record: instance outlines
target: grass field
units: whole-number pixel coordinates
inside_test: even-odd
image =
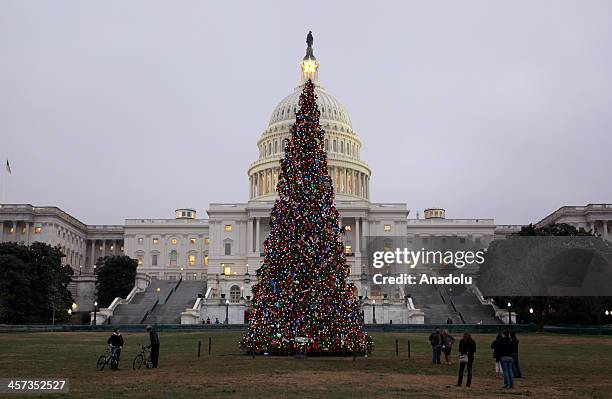
[[[96,359],[105,349],[106,333],[68,333],[22,333],[0,334],[0,377],[61,377],[70,379],[70,398],[215,398],[219,397],[236,398],[436,398],[460,397],[601,398],[612,397],[612,337],[529,334],[521,335],[521,365],[526,378],[517,380],[516,388],[510,391],[501,389],[502,381],[494,376],[494,365],[489,347],[493,335],[474,335],[478,348],[475,364],[475,376],[472,388],[455,387],[458,365],[432,365],[426,334],[402,333],[374,333],[375,347],[373,354],[367,358],[310,358],[301,360],[290,357],[251,357],[240,354],[236,344],[241,334],[235,332],[161,333],[160,369],[132,371],[131,364],[140,343],[148,343],[146,334],[124,333],[125,345],[119,371],[96,371]],[[202,357],[197,357],[197,341],[202,340]],[[395,339],[400,342],[400,357],[395,354]],[[212,356],[208,355],[208,337],[212,337]],[[412,357],[407,356],[407,339],[411,341]]]

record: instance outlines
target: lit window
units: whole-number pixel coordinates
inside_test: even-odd
[[[209,237],[205,237],[204,240],[204,242],[207,246],[210,242]]]
[[[100,246],[99,249],[100,252],[103,251],[103,246]]]
[[[158,264],[158,255],[152,255],[152,266],[157,266]]]
[[[237,286],[235,285],[231,287],[230,292],[230,303],[239,303],[241,294],[241,290],[239,286]]]
[[[138,266],[142,265],[143,263],[143,255],[137,255],[137,262]]]
[[[34,232],[36,234],[40,234],[42,229],[41,227],[35,227]]]
[[[120,251],[123,252],[124,250],[124,246],[123,245],[120,247]]]
[[[175,238],[171,239],[171,243],[172,245],[176,245],[177,244],[177,240],[178,239]]]
[[[349,233],[352,229],[350,225],[346,225],[345,227],[345,231],[349,231]]]
[[[391,225],[389,224],[385,224],[384,227],[384,231],[391,231]]]
[[[138,244],[141,245],[143,244],[143,238],[138,238]]]
[[[25,234],[26,232],[26,227],[23,227],[21,231],[22,234]]]
[[[228,265],[223,265],[223,269],[224,275],[231,275],[231,267]]]
[[[225,231],[232,231],[232,225],[225,225]]]
[[[352,245],[346,245],[345,248],[345,254],[351,254],[352,247],[350,246]]]
[[[191,244],[196,244],[197,240],[196,238],[191,238],[190,241]]]
[[[159,243],[159,239],[157,238],[153,238],[152,243],[153,241],[153,245],[158,245]]]
[[[209,259],[207,252],[204,256],[203,262],[204,260],[204,266],[208,266],[209,260]]]
[[[176,266],[177,264],[177,252],[174,250],[173,249],[170,253],[170,266]]]
[[[225,255],[231,255],[231,243],[225,243],[224,247],[224,251]]]
[[[188,259],[190,267],[191,266],[195,266],[196,264],[196,256],[194,255],[189,255]]]
[[[110,247],[110,251],[114,251],[114,245],[111,245]]]
[[[14,229],[12,226],[10,229],[10,233],[14,233]],[[58,234],[59,236],[59,233]]]

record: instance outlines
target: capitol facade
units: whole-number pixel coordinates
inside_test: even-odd
[[[340,213],[345,249],[355,294],[362,299],[365,322],[406,324],[444,321],[444,317],[468,322],[466,315],[444,303],[426,303],[433,293],[411,292],[409,288],[400,286],[385,289],[372,283],[364,248],[368,237],[404,237],[408,240],[422,240],[431,237],[462,237],[485,248],[491,241],[520,230],[521,225],[497,225],[492,218],[447,219],[443,208],[432,207],[413,217],[406,203],[375,203],[370,200],[371,169],[361,157],[362,141],[353,126],[347,110],[319,81],[319,63],[312,50],[310,46],[299,66],[300,77],[296,88],[277,105],[257,142],[259,156],[247,169],[248,201],[241,203],[211,203],[206,211],[207,218],[190,208],[176,209],[174,217],[166,219],[127,219],[123,225],[86,225],[57,207],[42,207],[25,204],[0,204],[0,242],[15,241],[27,244],[38,241],[60,246],[66,256],[64,261],[74,269],[74,280],[71,286],[79,311],[92,311],[95,300],[95,263],[104,256],[124,254],[138,261],[138,276],[134,290],[125,298],[119,298],[108,307],[97,312],[97,323],[201,323],[210,320],[243,324],[248,317],[253,285],[257,282],[256,271],[263,260],[263,243],[269,233],[270,213],[276,197],[276,189],[285,142],[289,137],[303,84],[310,78],[315,84],[321,124],[326,133],[325,146],[328,157],[328,171],[333,180],[337,208]],[[566,206],[545,217],[540,223],[564,222],[590,230],[610,241],[612,225],[612,204],[590,204],[585,206]],[[160,295],[147,306],[146,294],[154,288]],[[487,306],[486,301],[473,291],[474,302]],[[492,310],[492,317],[503,317]]]

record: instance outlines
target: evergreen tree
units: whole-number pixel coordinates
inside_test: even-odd
[[[133,288],[135,283],[138,261],[127,256],[122,255],[120,256],[109,256],[99,260],[97,264],[97,279],[96,283],[97,299],[101,307],[108,307],[116,297],[125,298]]]
[[[265,259],[258,271],[258,283],[253,289],[253,312],[249,322],[249,327],[242,341],[243,347],[251,352],[276,354],[295,353],[303,344],[296,342],[296,338],[306,338],[305,348],[310,353],[340,353],[345,351],[362,353],[371,348],[371,339],[362,329],[362,319],[359,304],[348,281],[349,270],[340,238],[339,214],[335,206],[332,181],[328,173],[323,131],[319,123],[320,113],[317,106],[314,85],[310,80],[303,87],[295,122],[291,129],[291,139],[287,141],[277,188],[278,196],[271,213],[271,231],[264,244]]]

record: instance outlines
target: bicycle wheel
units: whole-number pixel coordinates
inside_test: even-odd
[[[110,362],[112,371],[113,370],[117,370],[118,368],[118,360],[116,356],[112,356]]]
[[[142,354],[139,354],[134,358],[133,363],[133,369],[136,370],[141,368],[145,361],[144,362],[144,358]]]
[[[97,363],[97,369],[101,371],[103,370],[107,362],[106,356],[104,355],[102,355],[98,358]]]

